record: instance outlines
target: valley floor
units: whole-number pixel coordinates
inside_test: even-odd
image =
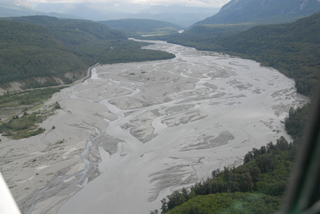
[[[244,155],[253,148],[258,148],[283,136],[290,142],[291,138],[285,133],[283,121],[291,107],[301,106],[309,100],[297,94],[293,81],[274,69],[261,66],[256,62],[210,52],[201,52],[194,49],[162,42],[157,42],[147,48],[167,51],[176,54],[176,59],[138,63],[131,63],[95,66],[92,70],[92,75],[90,79],[55,94],[46,106],[58,102],[62,108],[40,125],[47,130],[43,134],[30,138],[15,141],[1,137],[0,150],[1,171],[23,213],[57,213],[61,214],[84,213],[149,213],[150,210],[159,209],[161,205],[160,200],[175,190],[190,186],[201,179],[210,175],[213,170],[242,163]]]

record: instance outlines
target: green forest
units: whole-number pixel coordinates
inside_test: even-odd
[[[31,16],[27,17],[20,17],[0,19],[0,87],[6,88],[10,82],[17,81],[23,82],[26,88],[30,88],[50,86],[59,84],[54,78],[59,78],[65,83],[70,83],[84,76],[88,67],[98,62],[103,63],[110,63],[142,61],[173,58],[175,56],[166,52],[158,51],[147,51],[140,48],[145,44],[128,40],[125,34],[119,31],[112,29],[105,25],[90,21],[67,19],[61,19],[44,16]]]

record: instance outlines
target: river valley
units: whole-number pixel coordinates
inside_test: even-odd
[[[200,51],[187,47],[156,41],[146,48],[167,51],[176,55],[175,59],[147,62],[104,65],[93,67],[90,79],[55,94],[43,108],[58,101],[62,108],[40,125],[47,132],[31,138],[19,140],[11,140],[1,137],[0,148],[0,157],[1,171],[20,208],[23,213],[57,213],[61,214],[114,213],[147,213],[162,206],[160,200],[172,192],[192,185],[196,182],[209,176],[213,170],[240,165],[243,161],[243,156],[253,148],[258,148],[283,136],[289,141],[292,139],[285,132],[283,122],[290,108],[301,106],[309,100],[296,93],[293,80],[286,77],[273,68],[263,67],[256,62],[217,53]]]

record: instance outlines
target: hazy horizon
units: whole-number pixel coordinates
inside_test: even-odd
[[[220,8],[224,5],[230,1],[231,0],[171,0],[120,0],[116,1],[112,0],[105,0],[107,1],[99,0],[31,0],[33,1],[28,1],[30,4],[35,5],[41,3],[81,3],[102,4],[110,4],[115,6],[116,7],[127,4],[133,5],[150,6],[160,5],[167,6],[176,5],[188,7],[203,7]]]

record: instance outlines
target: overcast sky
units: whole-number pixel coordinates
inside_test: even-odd
[[[221,7],[225,4],[231,0],[116,0],[118,1],[110,0],[29,0],[29,2],[45,2],[66,3],[87,2],[97,2],[101,3],[102,2],[106,3],[108,2],[116,4],[127,3],[136,4],[157,5],[169,5],[176,4],[188,6],[209,7]]]

